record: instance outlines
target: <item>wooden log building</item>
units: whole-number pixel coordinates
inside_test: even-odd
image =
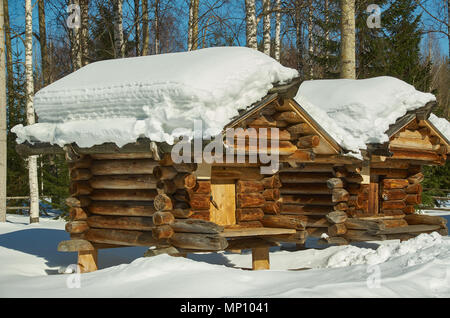
[[[71,183],[70,187],[71,197],[66,200],[70,210],[70,220],[65,227],[72,240],[59,243],[58,251],[78,252],[78,262],[84,272],[97,270],[97,249],[128,246],[146,246],[169,251],[173,255],[198,252],[231,250],[252,248],[254,269],[269,269],[269,247],[289,241],[303,246],[307,237],[318,237],[323,244],[348,244],[352,242],[394,239],[406,240],[422,233],[438,232],[447,236],[447,227],[444,218],[415,214],[415,206],[421,203],[423,174],[421,170],[424,165],[444,165],[450,150],[449,140],[428,120],[433,103],[429,103],[400,117],[386,132],[390,140],[383,144],[369,144],[361,159],[346,155],[346,151],[293,99],[301,83],[297,78],[287,84],[274,86],[263,99],[253,105],[224,127],[223,134],[230,128],[243,128],[243,134],[235,134],[235,143],[226,145],[246,153],[246,163],[174,163],[170,152],[172,146],[143,138],[119,148],[111,143],[85,148],[72,144],[61,147],[39,142],[18,144],[17,151],[24,156],[64,152],[69,163]],[[279,170],[269,174],[261,174],[261,161],[251,163],[248,156],[258,150],[252,147],[252,137],[245,134],[247,128],[278,128]],[[245,139],[245,143],[238,143],[238,139]]]

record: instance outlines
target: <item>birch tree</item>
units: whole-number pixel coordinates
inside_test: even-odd
[[[148,55],[149,43],[149,19],[148,4],[148,0],[142,0],[142,48],[141,55],[144,56]]]
[[[280,62],[281,43],[280,39],[281,33],[281,14],[280,10],[281,8],[280,4],[281,0],[275,0],[275,29],[274,50],[274,58],[278,61]]]
[[[247,47],[254,49],[257,49],[257,30],[256,17],[255,0],[245,0],[246,18],[246,43]]]
[[[199,33],[198,23],[199,17],[199,0],[190,0],[189,10],[189,14],[188,37],[188,51],[194,50],[198,49]]]
[[[89,0],[80,0],[81,25],[80,35],[81,57],[81,62],[82,66],[89,64]]]
[[[134,0],[134,16],[135,36],[135,46],[136,56],[140,56],[141,55],[140,50],[141,52],[140,46],[141,48],[140,33],[141,33],[140,28],[140,0]]]
[[[71,57],[74,71],[78,70],[82,65],[81,49],[80,34],[80,17],[77,11],[72,14],[74,20],[72,21],[71,28]],[[72,0],[72,4],[74,5],[74,8],[80,8],[79,0]]]
[[[263,52],[268,55],[270,56],[271,46],[271,26],[270,15],[271,17],[270,8],[270,0],[262,0],[263,8]]]
[[[301,16],[301,11],[302,7],[301,6],[300,1],[297,0],[295,3],[295,25],[296,37],[297,59],[297,68],[300,74],[300,77],[304,78],[303,77],[304,72],[303,71],[304,66],[303,59],[303,28]]]
[[[154,27],[155,37],[154,46],[155,54],[159,54],[160,52],[160,43],[159,24],[159,0],[155,0],[154,5],[155,18],[154,19]]]
[[[125,56],[124,36],[123,31],[123,0],[114,0],[114,58],[124,58]]]
[[[8,0],[2,0],[0,4],[0,222],[6,222],[6,196],[7,192],[6,188],[7,184],[6,182],[7,174],[7,153],[6,126],[7,128],[6,119],[6,79],[5,56],[5,39],[4,16],[4,7],[3,2]]]
[[[33,103],[34,86],[33,81],[32,47],[32,7],[31,0],[25,0],[25,61],[26,83],[26,104],[27,124],[31,125],[35,123],[35,117]],[[30,193],[30,223],[34,223],[39,222],[39,191],[38,184],[37,161],[37,156],[30,156],[28,159],[29,181]]]
[[[46,36],[46,22],[45,11],[44,0],[38,0],[38,7],[39,29],[39,37],[41,57],[41,64],[43,79],[43,86],[48,85],[50,81],[49,76],[49,65]]]
[[[356,79],[355,49],[355,0],[340,0],[341,10],[341,78],[352,79]]]
[[[313,65],[312,61],[314,52],[313,41],[313,5],[312,0],[309,0],[308,3],[308,49],[309,67],[308,65],[309,71],[309,77],[312,78],[314,77],[314,72]]]

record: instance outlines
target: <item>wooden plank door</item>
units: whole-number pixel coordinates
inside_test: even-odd
[[[211,183],[211,192],[212,198],[216,205],[211,203],[210,208],[210,221],[220,225],[231,225],[236,224],[236,218],[235,213],[236,209],[235,188],[235,183],[223,183],[219,184]]]
[[[377,215],[379,212],[379,204],[380,200],[379,187],[379,176],[371,176],[369,187],[368,207],[368,211],[369,215]]]

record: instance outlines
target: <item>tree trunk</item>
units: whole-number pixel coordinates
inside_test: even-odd
[[[159,24],[159,0],[155,0],[154,6],[155,14],[154,22],[155,34],[155,42],[154,44],[155,54],[159,54],[160,52],[160,43]]]
[[[190,37],[190,45],[188,48],[189,51],[198,49],[198,34],[199,4],[199,0],[191,0],[190,5],[189,17],[190,19],[189,23],[190,27],[189,33]]]
[[[355,0],[340,0],[341,8],[341,78],[350,79],[356,79],[355,53]]]
[[[135,46],[136,56],[140,56],[141,55],[140,50],[141,41],[140,40],[140,0],[134,0],[134,14],[135,34]]]
[[[301,77],[303,78],[303,73],[304,75],[303,68],[304,67],[303,60],[303,42],[302,40],[303,36],[302,27],[303,29],[301,15],[300,9],[301,11],[301,6],[299,5],[299,1],[296,2],[295,15],[295,21],[296,37],[297,59],[297,69],[299,72]]]
[[[280,4],[281,0],[275,0],[275,8],[276,12],[275,17],[275,30],[274,51],[274,58],[278,61],[280,62],[281,42],[280,44],[281,30],[281,12],[279,12],[280,8]]]
[[[309,0],[308,5],[308,49],[309,67],[308,65],[309,71],[309,78],[312,79],[314,75],[313,65],[313,61],[312,61],[314,49],[313,46],[313,7],[312,0]]]
[[[39,0],[38,4],[39,26],[39,37],[40,43],[41,59],[41,63],[43,79],[43,87],[47,86],[50,82],[49,73],[49,60],[47,47],[46,36],[46,24],[45,11],[44,0]]]
[[[89,51],[88,49],[89,43],[88,39],[89,35],[88,31],[89,25],[89,0],[81,0],[80,3],[81,25],[80,41],[81,47],[81,55],[82,66],[89,64]]]
[[[72,29],[71,48],[71,55],[73,67],[74,72],[75,71],[82,67],[80,36],[80,28],[76,26],[75,25]],[[79,6],[79,0],[73,0],[73,4]]]
[[[0,52],[3,54],[0,54],[0,123],[0,222],[6,222],[6,188],[7,166],[7,161],[6,132],[6,84],[5,53],[5,40],[4,14],[8,15],[8,11],[3,9],[7,9],[7,4],[3,5],[0,5]]]
[[[25,3],[25,47],[25,60],[26,82],[26,102],[27,124],[31,125],[35,123],[35,117],[33,103],[34,86],[33,79],[32,50],[32,7],[31,0],[26,0]],[[29,179],[30,195],[30,223],[39,222],[39,190],[38,185],[37,162],[37,156],[30,156],[28,159]]]
[[[263,51],[265,54],[270,56],[271,46],[271,30],[270,15],[271,17],[270,10],[270,0],[263,0]]]
[[[114,52],[115,58],[124,58],[125,56],[124,36],[123,33],[123,0],[115,0],[114,3]]]
[[[142,0],[142,48],[141,55],[144,56],[148,55],[149,41],[149,22],[148,13],[149,15],[148,8],[148,0]]]
[[[257,49],[257,31],[255,7],[255,0],[245,0],[246,16],[246,39],[247,47],[255,49]]]

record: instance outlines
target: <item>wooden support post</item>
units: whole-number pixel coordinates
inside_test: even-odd
[[[94,250],[80,251],[78,253],[78,264],[80,268],[81,273],[84,273],[96,271],[98,268],[98,250],[96,249],[92,249]]]
[[[252,270],[261,270],[270,269],[269,252],[269,248],[267,247],[260,247],[256,248],[252,248]]]

